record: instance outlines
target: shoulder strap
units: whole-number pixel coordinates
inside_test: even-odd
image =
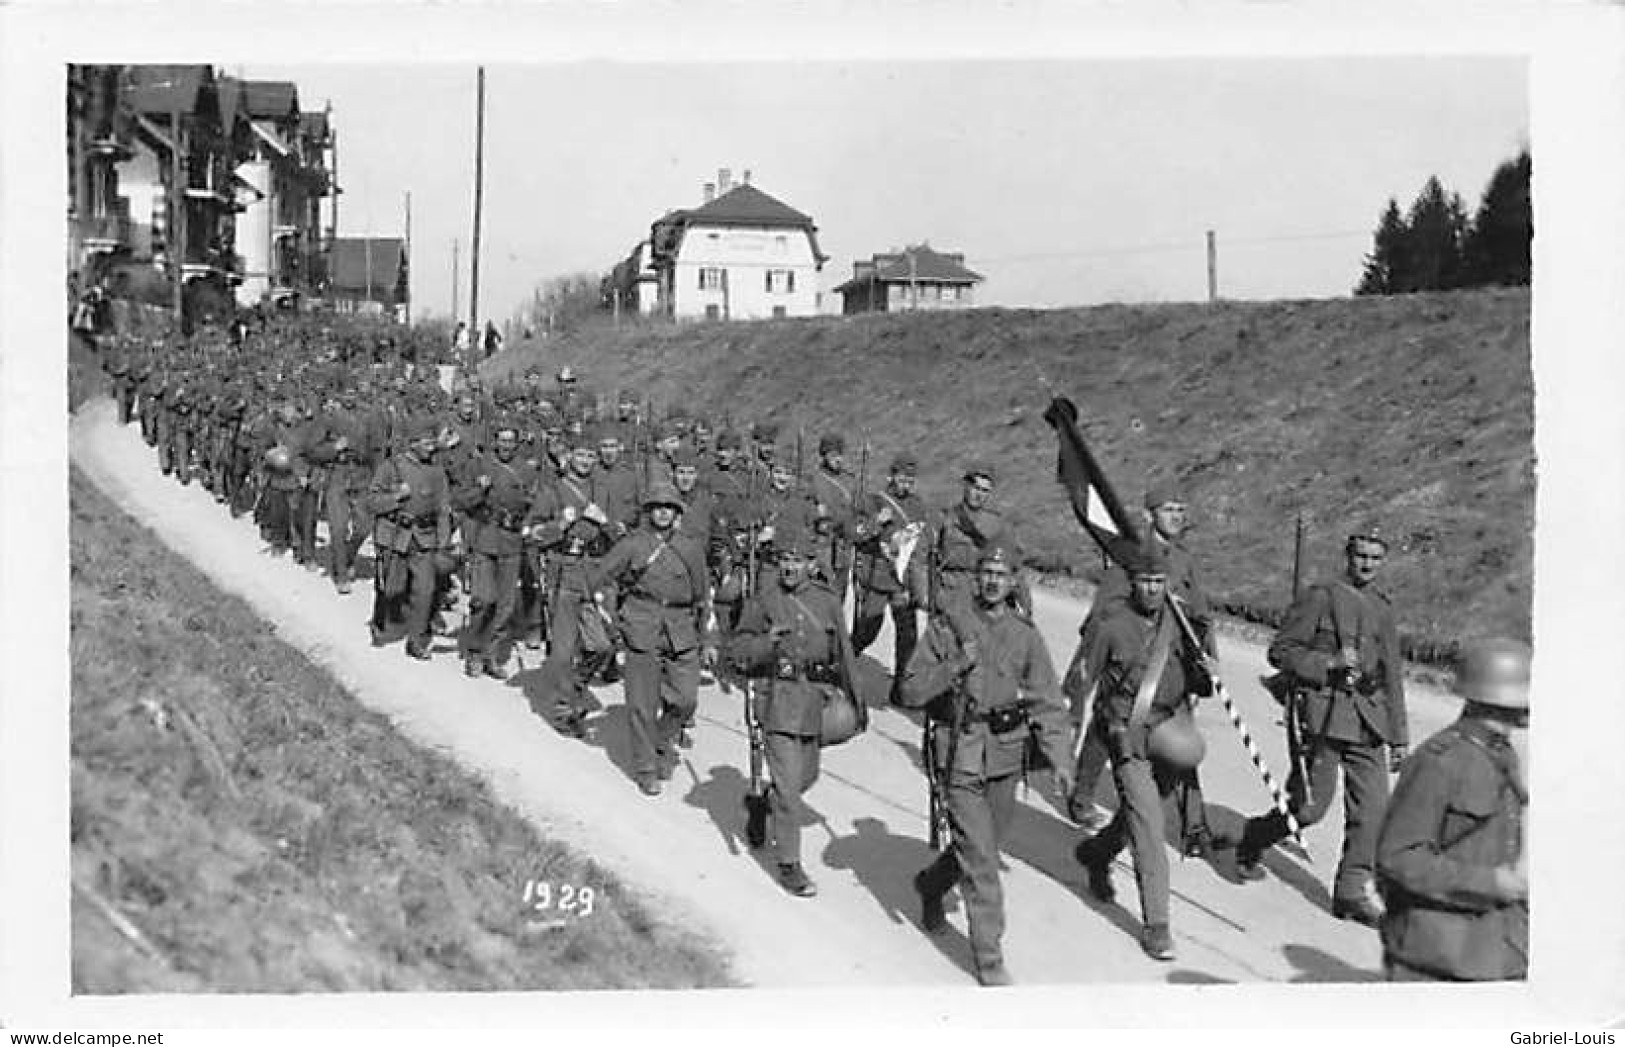
[[[1128,725],[1131,730],[1142,727],[1149,716],[1149,712],[1172,649],[1175,632],[1172,616],[1166,610],[1159,612],[1157,625],[1150,639],[1145,652],[1146,666],[1130,714]]]

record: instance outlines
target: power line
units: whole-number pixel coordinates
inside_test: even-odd
[[[969,261],[979,265],[1004,264],[1015,262],[1060,260],[1082,258],[1113,257],[1143,254],[1194,252],[1206,251],[1205,241],[1198,239],[1187,243],[1162,243],[1104,248],[1084,251],[1052,252],[994,257],[970,257]],[[1340,239],[1371,236],[1371,230],[1346,230],[1269,236],[1225,238],[1226,246]]]

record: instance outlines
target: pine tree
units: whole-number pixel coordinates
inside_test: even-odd
[[[1372,253],[1366,257],[1361,279],[1355,290],[1355,295],[1385,295],[1398,293],[1398,283],[1408,280],[1412,268],[1408,255],[1408,229],[1395,199],[1390,198],[1380,218],[1378,227],[1374,234]]]
[[[1532,224],[1530,190],[1532,165],[1529,150],[1523,149],[1516,157],[1502,163],[1493,174],[1475,214],[1465,245],[1466,262],[1473,285],[1517,286],[1530,284]]]
[[[1399,283],[1395,288],[1398,293],[1445,290],[1461,286],[1464,279],[1463,240],[1467,224],[1465,210],[1458,194],[1446,192],[1436,176],[1430,176],[1412,204],[1406,220],[1408,253],[1413,266],[1409,279]]]

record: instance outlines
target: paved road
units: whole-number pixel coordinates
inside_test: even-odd
[[[696,736],[665,795],[645,799],[625,776],[624,722],[617,688],[602,688],[597,744],[566,741],[534,718],[518,686],[465,678],[447,640],[429,665],[409,661],[398,647],[374,650],[367,637],[368,588],[342,598],[320,577],[264,555],[252,524],[231,518],[197,486],[182,488],[161,474],[134,427],[119,428],[106,402],[87,406],[71,425],[71,456],[99,486],[227,589],[248,599],[281,636],[330,668],[365,705],[387,715],[415,740],[444,751],[491,782],[496,792],[550,834],[576,845],[658,899],[665,915],[715,936],[733,954],[738,975],[755,984],[783,986],[966,985],[971,979],[962,912],[950,911],[951,930],[933,937],[918,930],[910,875],[932,857],[925,842],[925,786],[917,767],[919,727],[896,710],[876,709],[868,734],[826,753],[824,776],[809,797],[821,820],[805,834],[807,866],[822,891],[813,901],[789,898],[740,839],[745,742],[740,701],[704,688]],[[1179,959],[1170,965],[1150,961],[1137,947],[1139,917],[1131,867],[1125,855],[1115,873],[1120,903],[1103,907],[1087,899],[1070,851],[1080,834],[1034,789],[1019,808],[1006,872],[1007,964],[1020,983],[1361,981],[1378,978],[1379,950],[1374,932],[1329,917],[1327,887],[1340,839],[1340,815],[1306,833],[1310,855],[1272,854],[1266,881],[1243,886],[1226,879],[1227,866],[1173,859],[1173,923]],[[1217,702],[1207,702],[1198,714],[1210,743],[1202,777],[1217,829],[1269,803]],[[1283,761],[1272,703],[1256,681],[1265,668],[1258,647],[1222,639],[1223,674],[1276,769]],[[1057,662],[1065,663],[1086,605],[1063,595],[1039,593],[1037,618]],[[1421,690],[1412,697],[1413,733],[1418,740],[1448,721],[1457,707],[1446,696]],[[877,653],[889,658],[885,634]]]

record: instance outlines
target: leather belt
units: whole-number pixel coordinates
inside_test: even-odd
[[[684,601],[670,601],[641,593],[631,593],[632,598],[657,605],[665,609],[691,609],[695,606],[692,600]]]

